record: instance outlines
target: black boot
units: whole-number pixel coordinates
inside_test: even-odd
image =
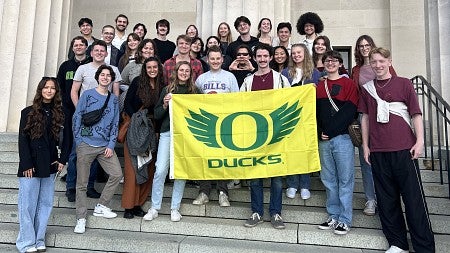
[[[134,217],[133,210],[135,209],[125,209],[124,216],[122,216],[126,219],[133,219]]]
[[[146,214],[141,207],[142,206],[136,206],[131,210],[133,210],[133,214],[138,217],[142,217]]]

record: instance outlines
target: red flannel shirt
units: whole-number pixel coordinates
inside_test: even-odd
[[[170,75],[171,75],[175,68],[177,55],[176,55],[164,62],[164,78],[165,84],[166,86],[169,82]],[[197,77],[203,73],[203,68],[201,62],[197,59],[195,59],[191,57],[190,60],[190,64],[193,71],[192,75],[193,81],[194,82],[196,81]]]

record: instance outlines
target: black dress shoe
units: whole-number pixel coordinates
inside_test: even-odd
[[[67,190],[65,194],[67,198],[68,202],[75,202],[76,196],[76,190],[74,189],[67,189]]]
[[[90,198],[94,198],[96,199],[100,198],[101,194],[97,192],[94,188],[88,188],[87,191],[86,195],[88,195],[86,196]]]
[[[142,206],[135,206],[132,210],[134,215],[138,217],[142,217],[147,213],[143,211],[141,207]]]
[[[124,216],[122,216],[126,219],[133,219],[134,217],[133,210],[135,209],[125,209]]]

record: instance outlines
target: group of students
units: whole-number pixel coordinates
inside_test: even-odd
[[[325,36],[321,36],[324,26],[318,14],[309,12],[300,16],[297,25],[298,32],[306,37],[299,43],[291,44],[290,39],[292,28],[289,22],[278,23],[276,39],[270,36],[272,25],[270,19],[263,18],[258,25],[258,38],[250,35],[250,20],[244,16],[238,17],[233,25],[241,36],[232,42],[229,24],[221,23],[218,28],[218,36],[209,36],[205,48],[194,25],[187,27],[185,35],[179,35],[175,44],[165,39],[171,28],[167,19],[156,22],[157,37],[153,40],[144,38],[147,31],[144,25],[139,23],[125,41],[115,42],[122,46],[120,60],[112,60],[110,54],[114,37],[102,35],[102,40],[92,40],[90,46],[87,35],[92,36],[92,22],[85,18],[79,22],[81,35],[71,41],[72,58],[62,64],[56,78],[43,78],[38,84],[33,104],[22,111],[19,138],[19,217],[20,229],[16,245],[20,252],[45,252],[45,231],[52,208],[54,180],[57,172],[62,170],[68,161],[67,196],[69,201],[75,201],[77,222],[73,232],[84,234],[87,214],[86,197],[100,198],[92,214],[112,219],[117,216],[108,206],[123,176],[124,181],[122,199],[124,218],[130,219],[137,216],[149,221],[158,217],[170,160],[170,131],[169,102],[173,94],[184,94],[240,92],[286,88],[311,84],[316,87],[317,105],[317,129],[321,168],[320,177],[326,190],[326,208],[329,218],[317,227],[342,235],[348,233],[352,225],[354,173],[354,148],[348,133],[348,127],[359,113],[364,143],[359,149],[364,189],[367,200],[364,214],[374,215],[377,207],[384,233],[390,246],[386,252],[407,252],[408,246],[400,196],[405,204],[406,218],[415,252],[434,252],[434,240],[420,178],[417,159],[423,150],[423,130],[421,113],[413,87],[408,79],[395,76],[389,50],[377,47],[370,36],[364,35],[357,39],[355,47],[356,65],[349,76],[339,52],[332,50],[330,40]],[[263,222],[264,207],[263,179],[249,180],[252,213],[244,226],[253,227]],[[284,229],[285,225],[281,215],[283,190],[282,177],[275,177],[271,179],[269,212],[273,228]],[[286,196],[294,199],[298,190],[302,199],[310,199],[310,177],[306,174],[286,176]],[[186,181],[175,179],[173,183],[170,220],[181,221],[180,207]],[[219,206],[229,207],[228,189],[241,187],[239,180],[217,181]],[[208,202],[212,186],[212,181],[199,181],[199,194],[192,204],[201,205]],[[127,125],[129,129],[123,140],[125,165],[123,172],[114,149],[120,132]],[[93,187],[98,164],[106,171],[108,178],[102,193],[97,193]],[[101,118],[91,126],[84,123],[86,114],[97,110],[101,113]],[[126,16],[121,13],[116,19],[116,29],[124,31],[129,22]],[[146,213],[142,208],[151,191],[151,207]],[[64,132],[60,157],[57,151],[60,130]],[[144,124],[151,134],[142,134],[140,127]],[[118,69],[113,63],[123,63]]]

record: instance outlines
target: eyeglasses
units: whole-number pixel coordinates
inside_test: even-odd
[[[365,44],[357,46],[361,49],[368,48],[372,47],[371,46],[370,44]]]
[[[250,54],[248,53],[238,53],[235,55],[240,56],[247,56]]]
[[[336,63],[340,61],[337,59],[328,59],[323,61],[325,62],[323,63],[328,63],[328,64],[332,63]]]

